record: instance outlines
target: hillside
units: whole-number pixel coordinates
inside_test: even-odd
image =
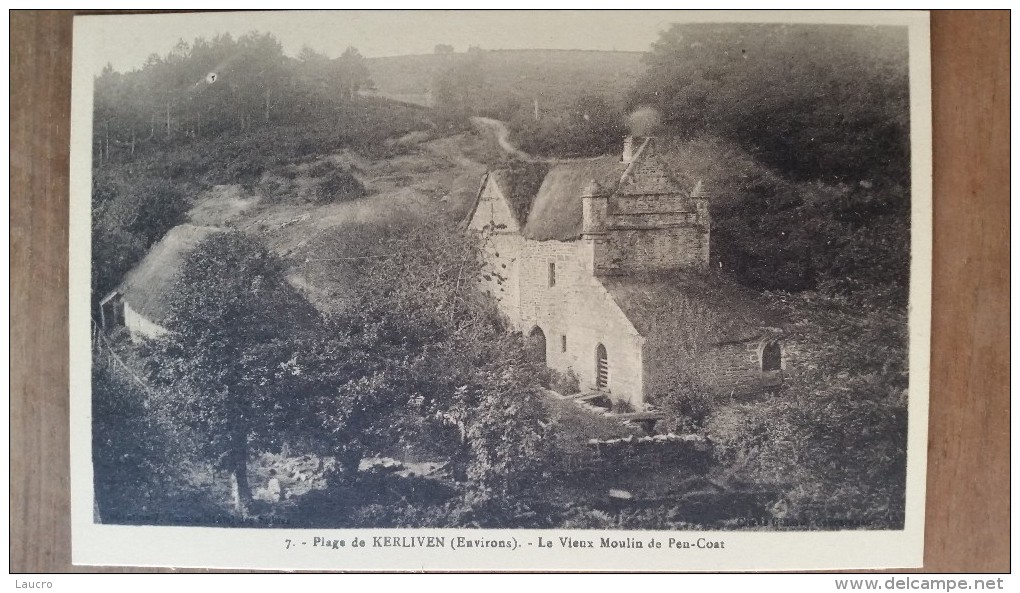
[[[496,95],[512,97],[528,103],[538,98],[541,109],[562,109],[584,94],[601,94],[611,101],[622,105],[625,95],[643,73],[642,53],[569,50],[490,50],[465,53],[437,54],[368,58],[366,63],[378,93],[383,96],[411,101],[416,97],[423,98],[434,88],[436,79],[445,71],[476,61],[480,64],[486,84]]]

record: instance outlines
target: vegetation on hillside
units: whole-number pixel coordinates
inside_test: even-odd
[[[576,380],[537,367],[522,336],[508,332],[490,304],[476,292],[480,247],[440,213],[427,218],[391,205],[384,224],[350,219],[301,244],[308,259],[280,259],[258,235],[262,224],[216,235],[189,256],[173,295],[168,335],[138,348],[116,338],[99,341],[93,376],[93,443],[98,508],[105,521],[322,526],[736,527],[762,522],[794,528],[896,528],[903,524],[906,412],[906,313],[910,202],[905,41],[897,30],[792,26],[700,26],[668,29],[645,56],[594,52],[455,52],[439,45],[435,55],[365,60],[353,47],[334,61],[308,48],[288,59],[272,35],[223,36],[180,45],[129,74],[106,69],[96,80],[93,138],[93,301],[101,299],[167,230],[184,221],[196,194],[214,185],[235,185],[276,207],[301,182],[307,215],[373,201],[358,165],[328,156],[344,150],[383,163],[396,180],[429,175],[396,155],[417,150],[409,132],[431,136],[459,132],[475,114],[505,120],[518,147],[536,154],[568,158],[617,152],[631,112],[644,107],[658,113],[659,152],[678,179],[691,188],[700,179],[712,202],[712,266],[782,306],[795,369],[780,392],[754,403],[720,405],[683,376],[666,393],[667,428],[709,436],[716,456],[658,460],[653,469],[625,462],[565,473],[558,464],[580,431],[543,399],[542,386],[576,391]],[[258,486],[298,454],[312,462],[317,490],[269,504]],[[648,502],[624,512],[597,497],[619,483],[641,488]],[[435,106],[427,110],[364,94],[374,86],[382,95],[431,91]],[[427,475],[398,475],[375,463],[390,457],[428,466]],[[510,168],[520,187],[537,187],[544,165]],[[311,306],[316,288],[331,298],[331,307]]]
[[[235,39],[228,35],[179,44],[165,56],[152,55],[140,69],[122,74],[107,66],[95,80],[93,140],[93,293],[95,300],[110,292],[150,245],[183,219],[192,204],[189,197],[214,184],[236,184],[252,188],[268,174],[277,173],[294,162],[349,147],[369,156],[381,156],[395,149],[385,141],[430,126],[420,111],[380,99],[362,98],[358,91],[372,83],[363,57],[352,47],[335,61],[306,48],[295,59],[284,56],[280,44],[271,35],[251,33]],[[339,175],[323,186],[321,200],[348,199],[363,194],[356,181]]]

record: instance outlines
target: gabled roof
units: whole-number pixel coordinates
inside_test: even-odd
[[[131,308],[149,320],[158,324],[165,320],[169,312],[168,298],[171,293],[171,289],[181,272],[184,261],[197,245],[210,236],[224,230],[219,228],[182,224],[168,231],[161,240],[151,247],[149,251],[139,264],[128,273],[118,289]]]
[[[509,204],[511,212],[518,224],[523,228],[529,216],[534,199],[551,167],[548,163],[515,162],[509,167],[492,171],[491,176],[499,187]]]
[[[625,171],[617,188],[617,193],[621,195],[665,195],[682,193],[681,189],[668,173],[664,165],[655,159],[650,159],[644,162],[635,162]]]
[[[490,171],[485,179],[495,181],[507,200],[512,214],[520,226],[522,236],[528,239],[543,241],[548,240],[569,241],[580,237],[582,229],[582,195],[593,181],[606,194],[634,195],[679,194],[684,192],[653,152],[652,139],[647,137],[636,152],[631,163],[624,163],[618,157],[609,155],[595,158],[552,162],[525,162],[515,163],[507,168]],[[484,180],[475,204],[475,209],[485,184]],[[468,220],[475,214],[473,207]]]
[[[763,334],[763,327],[780,327],[780,318],[764,305],[754,293],[719,275],[709,272],[678,272],[620,276],[600,276],[600,281],[638,332],[647,337],[656,334],[676,334],[710,344],[737,343],[755,339]]]

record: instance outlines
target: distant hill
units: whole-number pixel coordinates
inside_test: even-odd
[[[586,51],[582,50],[483,50],[466,53],[435,54],[372,58],[367,59],[367,64],[379,95],[407,102],[424,104],[439,75],[445,71],[478,59],[485,76],[485,83],[495,95],[513,97],[529,105],[537,98],[541,109],[561,110],[584,94],[602,95],[612,103],[622,104],[625,96],[645,70],[641,52]]]

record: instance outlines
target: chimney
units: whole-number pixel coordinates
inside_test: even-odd
[[[634,136],[629,135],[624,138],[623,146],[623,150],[621,162],[626,163],[631,163],[634,157],[633,152]]]
[[[606,233],[608,196],[603,189],[595,180],[591,180],[582,192],[581,198],[582,202],[582,235],[597,235]]]

